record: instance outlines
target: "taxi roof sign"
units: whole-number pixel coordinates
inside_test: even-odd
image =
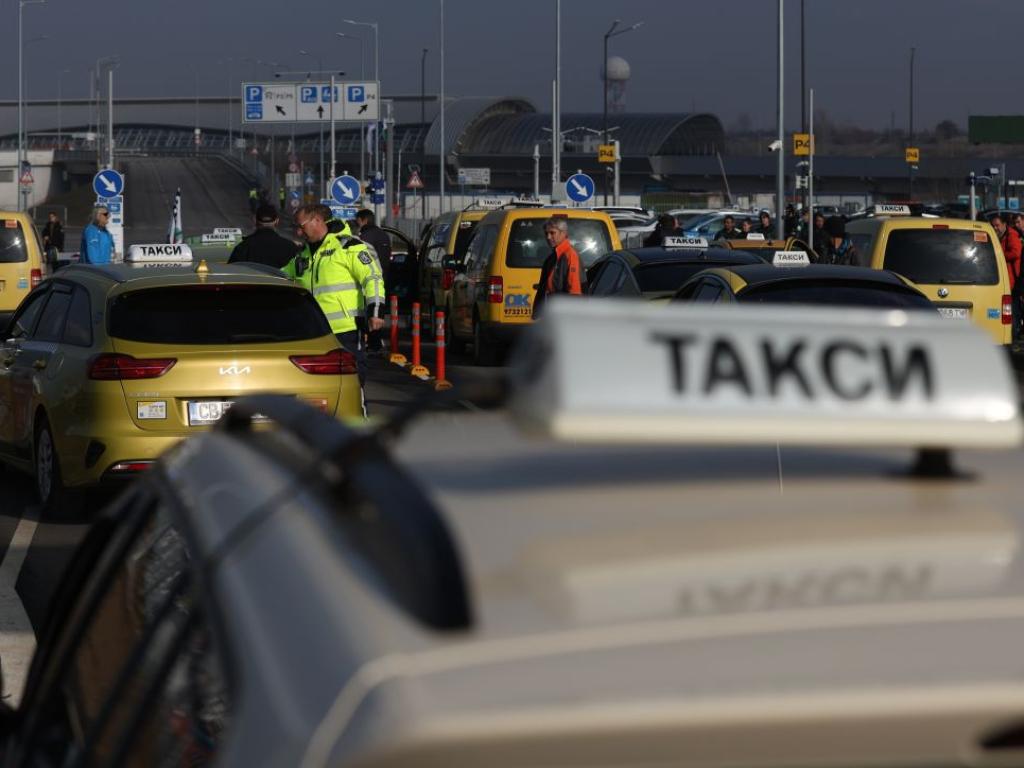
[[[766,239],[764,233],[757,233],[751,232],[746,235],[747,240],[759,241],[763,241]]]
[[[954,325],[926,312],[858,310],[806,307],[672,305],[668,307],[629,306],[613,300],[593,299],[584,303],[555,299],[529,334],[514,371],[513,413],[527,428],[562,439],[607,441],[755,445],[770,444],[971,447],[1017,447],[1024,437],[1016,388],[1004,355],[972,324]],[[600,349],[617,349],[616,365],[610,367]]]
[[[699,237],[669,236],[665,236],[662,242],[662,247],[667,249],[684,248],[708,248],[709,246],[707,239]]]
[[[911,216],[912,214],[910,207],[904,204],[875,204],[874,209],[875,215],[896,216]]]
[[[805,251],[793,250],[795,251],[781,250],[776,250],[773,255],[772,264],[777,267],[806,266],[810,264],[809,256]]]
[[[132,245],[125,256],[125,263],[137,266],[191,266],[193,259],[191,248],[186,244],[142,244],[140,245]]]
[[[243,234],[241,228],[233,227],[217,227],[212,230],[212,235],[232,235],[240,238]]]

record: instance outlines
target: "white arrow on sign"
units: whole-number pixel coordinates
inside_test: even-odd
[[[114,181],[107,177],[101,175],[100,180],[106,190],[113,196],[116,192],[117,187]]]
[[[356,193],[349,187],[339,182],[339,186],[342,192],[342,196],[350,200],[355,199]]]
[[[587,196],[587,189],[577,181],[574,179],[572,179],[571,182],[575,188],[578,194],[582,196]]]

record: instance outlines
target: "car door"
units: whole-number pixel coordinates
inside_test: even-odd
[[[31,392],[23,391],[26,382],[22,381],[15,387],[15,373],[21,370],[16,365],[25,353],[22,348],[35,328],[49,295],[50,286],[48,285],[30,294],[17,310],[5,332],[5,336],[0,351],[0,451],[7,455],[16,455],[14,446],[15,420],[18,413],[24,416],[24,408],[19,408],[25,398],[30,399]]]
[[[497,230],[496,224],[477,229],[469,244],[464,263],[455,277],[451,292],[451,327],[454,333],[461,338],[469,338],[472,334],[473,310],[476,285],[480,282],[487,265],[485,254],[488,253],[487,244],[491,243],[492,249]]]
[[[387,288],[390,294],[398,295],[400,303],[406,304],[418,300],[416,291],[417,283],[418,265],[417,256],[418,250],[413,240],[399,230],[386,226],[380,227],[391,239],[392,254],[388,272],[390,284]]]

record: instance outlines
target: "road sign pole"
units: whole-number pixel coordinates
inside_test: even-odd
[[[539,200],[540,198],[540,144],[535,144],[533,156],[534,164],[534,172],[533,193],[534,199]]]
[[[329,178],[334,179],[336,172],[336,142],[334,106],[336,89],[335,78],[332,73],[330,81],[330,90],[329,94],[330,104],[329,110],[330,118],[330,142],[331,146],[330,153],[330,169]],[[324,198],[329,195],[329,189],[324,189],[322,193]]]
[[[971,221],[975,221],[977,213],[976,209],[975,198],[976,193],[975,176],[974,172],[970,172],[970,188],[969,211]]]
[[[814,91],[812,87],[809,92],[809,104],[810,108],[809,119],[810,152],[808,159],[809,163],[808,172],[808,207],[810,214],[809,225],[807,235],[808,238],[813,238],[814,214],[814,197],[813,188],[815,147],[814,142]]]
[[[614,205],[620,205],[620,170],[621,162],[620,143],[618,139],[613,142],[615,155],[614,166],[614,176],[613,199]],[[604,178],[607,179],[607,174]]]
[[[784,51],[783,47],[784,29],[784,0],[778,0],[778,72],[777,95],[778,99],[777,112],[777,138],[779,145],[777,162],[776,217],[776,237],[781,240],[785,235],[783,215],[785,192],[784,185],[785,163],[784,124]]]

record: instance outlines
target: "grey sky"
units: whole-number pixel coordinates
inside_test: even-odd
[[[99,56],[115,52],[123,61],[115,76],[118,95],[193,95],[197,70],[201,95],[224,95],[230,79],[268,79],[269,69],[238,61],[245,56],[310,68],[312,60],[297,53],[302,48],[352,75],[358,74],[358,44],[335,37],[335,30],[364,35],[368,76],[372,71],[372,32],[341,23],[347,16],[381,23],[383,92],[419,93],[421,48],[430,48],[427,66],[428,92],[438,87],[439,0],[384,0],[359,3],[336,0],[297,0],[275,3],[259,0],[111,0],[101,3],[78,0],[47,0],[47,4],[25,6],[25,40],[45,34],[50,39],[25,46],[29,97],[55,97],[61,69],[65,97],[88,95],[88,70]],[[888,126],[893,111],[898,128],[906,127],[909,47],[916,46],[916,127],[930,127],[947,116],[963,126],[968,114],[1017,114],[1023,109],[1014,97],[996,90],[1022,64],[1020,38],[1001,31],[1024,20],[1022,0],[806,0],[808,86],[816,89],[816,106],[838,120],[868,127]],[[627,111],[711,111],[731,125],[742,112],[757,126],[770,127],[775,121],[776,0],[563,0],[563,103],[566,111],[601,111],[601,38],[613,19],[646,22],[640,29],[612,40],[612,52],[629,60],[633,74],[627,90]],[[446,89],[454,95],[525,96],[548,112],[554,65],[554,0],[446,0]],[[794,128],[799,119],[799,0],[787,0],[787,123]],[[0,98],[17,97],[17,0],[0,0],[6,79]]]

